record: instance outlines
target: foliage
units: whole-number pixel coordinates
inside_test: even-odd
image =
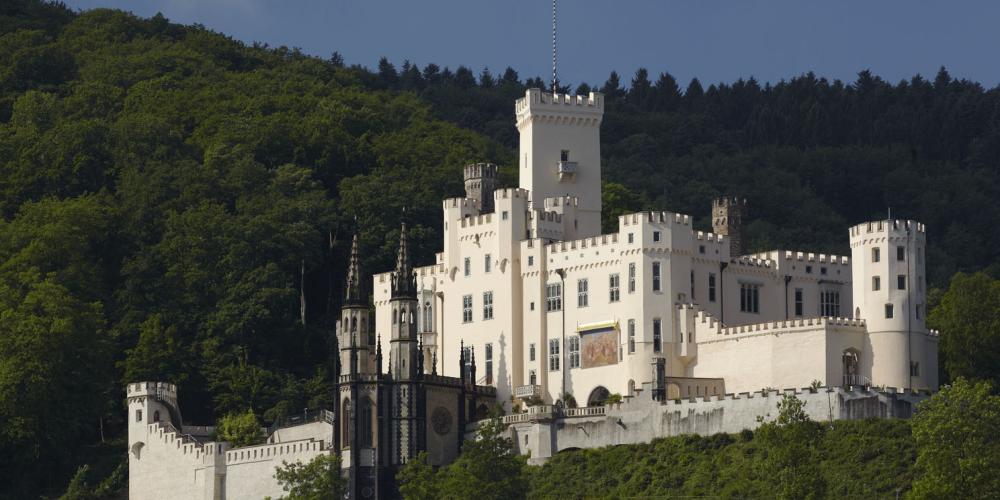
[[[253,445],[262,443],[264,438],[260,424],[255,414],[250,409],[243,413],[234,413],[224,416],[218,423],[216,429],[216,439],[230,442],[233,447],[240,447]]]
[[[913,485],[912,497],[917,498],[944,499],[949,498],[1000,498],[1000,479],[995,472],[1000,469],[1000,443],[996,431],[1000,426],[1000,396],[991,395],[992,388],[989,382],[973,382],[958,377],[952,386],[946,387],[926,401],[922,402],[913,421],[913,436],[919,448],[916,463],[918,475]]]
[[[470,498],[485,499],[502,499],[525,498],[526,460],[515,452],[510,438],[506,437],[506,426],[502,424],[499,414],[494,413],[491,418],[481,421],[477,440],[465,442],[460,455],[456,461],[435,471],[426,463],[426,455],[419,456],[401,469],[397,476],[400,486],[400,493],[407,499],[439,498],[452,499]]]
[[[611,393],[608,397],[604,402],[605,405],[609,405],[621,403],[624,399],[620,393]]]
[[[951,377],[964,377],[991,381],[994,388],[1000,387],[1000,304],[1000,281],[982,272],[973,274],[958,273],[953,277],[949,286],[940,299],[939,305],[933,309],[928,317],[928,325],[942,332],[939,345],[941,362]]]
[[[317,456],[307,463],[295,462],[290,463],[283,461],[281,466],[276,469],[274,476],[288,494],[280,498],[288,500],[329,500],[342,498],[346,492],[346,482],[341,474],[340,456],[334,454]]]

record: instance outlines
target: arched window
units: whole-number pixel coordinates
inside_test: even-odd
[[[374,427],[373,423],[374,405],[368,397],[361,398],[357,419],[359,428],[357,439],[360,447],[371,447],[374,441],[373,431]]]
[[[397,312],[394,308],[392,312],[392,323],[393,325],[397,324]]]
[[[431,306],[429,302],[426,302],[424,306],[424,331],[427,332],[433,331],[434,327],[433,322],[433,318],[431,310]]]
[[[153,422],[159,422],[160,420],[160,415],[159,411],[154,411],[153,418]]]
[[[587,402],[587,406],[602,406],[607,399],[610,395],[609,391],[603,386],[599,386],[590,393]]]
[[[862,377],[859,372],[859,354],[857,350],[852,348],[850,348],[843,351],[842,358],[842,366],[844,379],[842,383],[846,386],[851,385],[863,385]]]
[[[352,317],[351,320],[351,331],[352,333],[357,331],[357,317]]]
[[[343,409],[341,415],[341,429],[342,435],[341,437],[342,449],[350,448],[350,431],[351,409],[350,399],[345,399],[343,403]]]

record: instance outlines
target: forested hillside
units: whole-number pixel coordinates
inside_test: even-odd
[[[104,9],[75,14],[64,7],[30,0],[11,0],[0,5],[0,468],[15,480],[0,484],[0,498],[59,494],[79,465],[91,463],[91,480],[106,478],[121,462],[124,382],[145,378],[177,382],[186,420],[202,423],[250,409],[265,423],[305,407],[323,407],[331,396],[329,366],[330,312],[338,306],[346,243],[355,227],[359,232],[368,272],[390,268],[400,214],[406,206],[417,263],[430,262],[441,241],[440,199],[462,193],[461,166],[474,160],[500,163],[505,184],[514,184],[513,100],[540,80],[523,81],[512,68],[499,75],[380,62],[376,71],[345,65],[340,56],[311,57],[286,47],[249,46],[208,30]],[[703,87],[695,80],[683,89],[666,73],[653,81],[641,70],[626,88],[615,74],[601,87],[609,102],[602,133],[608,214],[648,207],[690,213],[707,229],[709,199],[721,193],[744,195],[751,201],[750,243],[754,250],[778,246],[847,254],[847,225],[886,213],[928,223],[931,283],[943,287],[955,271],[995,267],[1000,259],[997,164],[1000,160],[1000,99],[996,91],[940,73],[933,82],[916,78],[893,85],[865,72],[853,83],[830,82],[808,75],[771,86],[745,81]]]

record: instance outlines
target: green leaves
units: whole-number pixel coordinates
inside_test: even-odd
[[[989,381],[996,387],[1000,387],[1000,304],[1000,281],[982,272],[972,274],[958,273],[953,277],[947,290],[941,297],[939,304],[932,309],[927,319],[930,326],[941,331],[939,348],[944,367],[950,376]]]
[[[345,479],[341,475],[341,464],[339,455],[319,455],[307,463],[296,462],[290,463],[282,462],[283,466],[276,469],[274,476],[288,494],[280,499],[289,500],[329,500],[343,498],[346,492],[347,487]]]

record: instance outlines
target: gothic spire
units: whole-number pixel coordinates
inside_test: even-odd
[[[407,233],[404,210],[404,219],[401,224],[399,247],[397,257],[396,268],[392,275],[392,287],[391,298],[416,298],[416,280],[410,260]]]
[[[344,306],[363,306],[362,279],[360,264],[358,237],[356,232],[353,237],[345,286],[344,301]]]

